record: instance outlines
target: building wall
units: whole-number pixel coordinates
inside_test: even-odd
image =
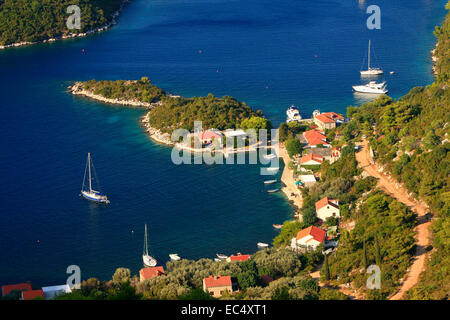
[[[319,128],[323,130],[328,129],[332,129],[336,127],[336,123],[334,122],[328,123],[324,123],[316,118],[314,118],[314,122]]]
[[[334,217],[339,218],[340,218],[340,210],[330,205],[327,205],[316,211],[317,217],[322,220],[325,221],[328,217],[332,217],[334,212]]]
[[[234,292],[233,291],[232,286],[228,286],[212,287],[206,288],[205,284],[203,282],[203,290],[208,293],[210,294],[214,297],[218,297],[222,296],[223,292],[224,294],[226,290],[227,291],[230,293]]]

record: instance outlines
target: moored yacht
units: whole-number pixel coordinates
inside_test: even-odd
[[[302,120],[302,118],[300,114],[298,108],[293,105],[291,105],[289,109],[286,112],[287,118],[286,122],[288,123]]]
[[[371,58],[371,43],[369,39],[368,56],[368,66],[367,70],[361,70],[360,72],[361,76],[376,76],[381,75],[383,74],[383,70],[380,68],[373,68],[370,66]]]
[[[109,204],[110,202],[107,197],[106,195],[105,195],[101,192],[93,189],[92,182],[92,176],[91,167],[94,171],[94,175],[96,178],[95,169],[92,162],[90,153],[88,153],[87,163],[84,176],[82,189],[81,191],[81,195],[86,199],[94,202],[101,203]],[[86,174],[88,171],[88,184],[89,185],[85,186]],[[100,186],[95,187],[98,189],[99,187]],[[97,177],[96,180],[98,180]],[[97,184],[98,186],[98,181]]]
[[[385,82],[379,83],[377,83],[373,81],[370,82],[364,85],[361,85],[353,86],[354,91],[362,93],[380,94],[384,94],[388,92]]]
[[[149,254],[148,245],[147,228],[147,224],[145,224],[145,229],[144,248],[142,258],[143,258],[143,262],[146,267],[153,267],[157,265],[157,260],[151,256]]]

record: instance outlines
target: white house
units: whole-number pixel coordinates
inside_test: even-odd
[[[317,217],[323,221],[326,221],[327,218],[332,217],[340,218],[340,216],[339,201],[334,199],[330,199],[327,197],[325,197],[315,203]]]
[[[309,187],[315,184],[316,182],[315,176],[313,175],[300,175],[300,179],[304,184],[307,187]]]
[[[311,226],[298,232],[297,236],[291,239],[291,248],[296,251],[303,249],[310,250],[314,250],[321,244],[325,243],[326,236],[326,232],[323,230],[314,226]]]
[[[71,293],[72,291],[69,286],[70,285],[64,284],[66,285],[52,286],[46,287],[42,287],[42,289],[45,299],[53,299],[55,296],[68,293]]]

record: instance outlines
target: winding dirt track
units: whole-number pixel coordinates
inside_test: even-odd
[[[426,247],[430,244],[429,231],[430,222],[425,218],[428,211],[428,207],[409,197],[407,190],[403,187],[394,179],[383,174],[378,171],[378,167],[376,163],[371,163],[371,159],[367,140],[362,141],[364,142],[356,144],[362,147],[360,151],[356,153],[356,159],[360,167],[364,169],[366,173],[378,179],[378,187],[394,198],[408,206],[413,211],[418,215],[418,224],[415,229],[417,233],[416,244],[416,251],[413,257],[412,265],[411,265],[399,291],[389,298],[391,300],[398,300],[402,299],[406,291],[412,288],[418,282],[420,274],[425,269],[426,253]]]

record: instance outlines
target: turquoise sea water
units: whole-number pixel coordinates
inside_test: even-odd
[[[118,24],[111,31],[86,38],[0,51],[0,130],[2,153],[0,160],[0,181],[2,188],[0,204],[0,284],[30,280],[37,285],[53,285],[65,282],[67,265],[80,265],[83,279],[93,276],[108,280],[117,267],[130,267],[135,274],[141,266],[144,222],[149,224],[152,253],[163,263],[171,252],[186,258],[212,257],[217,253],[254,252],[258,241],[269,242],[277,233],[271,226],[291,217],[293,210],[282,194],[267,194],[257,165],[213,166],[202,165],[176,166],[170,160],[171,149],[151,142],[139,126],[140,110],[105,105],[67,94],[66,87],[76,80],[99,79],[135,79],[146,75],[156,84],[169,92],[186,96],[215,95],[231,95],[263,111],[276,125],[285,119],[285,109],[291,104],[297,104],[306,117],[314,110],[345,112],[346,106],[363,101],[352,93],[351,86],[360,82],[359,71],[366,53],[368,38],[372,39],[378,63],[387,71],[396,71],[394,75],[385,74],[392,97],[404,95],[413,86],[430,84],[432,80],[429,51],[434,47],[433,28],[443,20],[445,1],[377,0],[382,12],[382,29],[369,31],[365,26],[365,8],[371,1],[338,1],[250,0],[246,1],[190,0],[154,1],[134,0],[123,12]],[[112,202],[110,206],[99,206],[79,199],[87,151],[91,152],[102,185]]]

